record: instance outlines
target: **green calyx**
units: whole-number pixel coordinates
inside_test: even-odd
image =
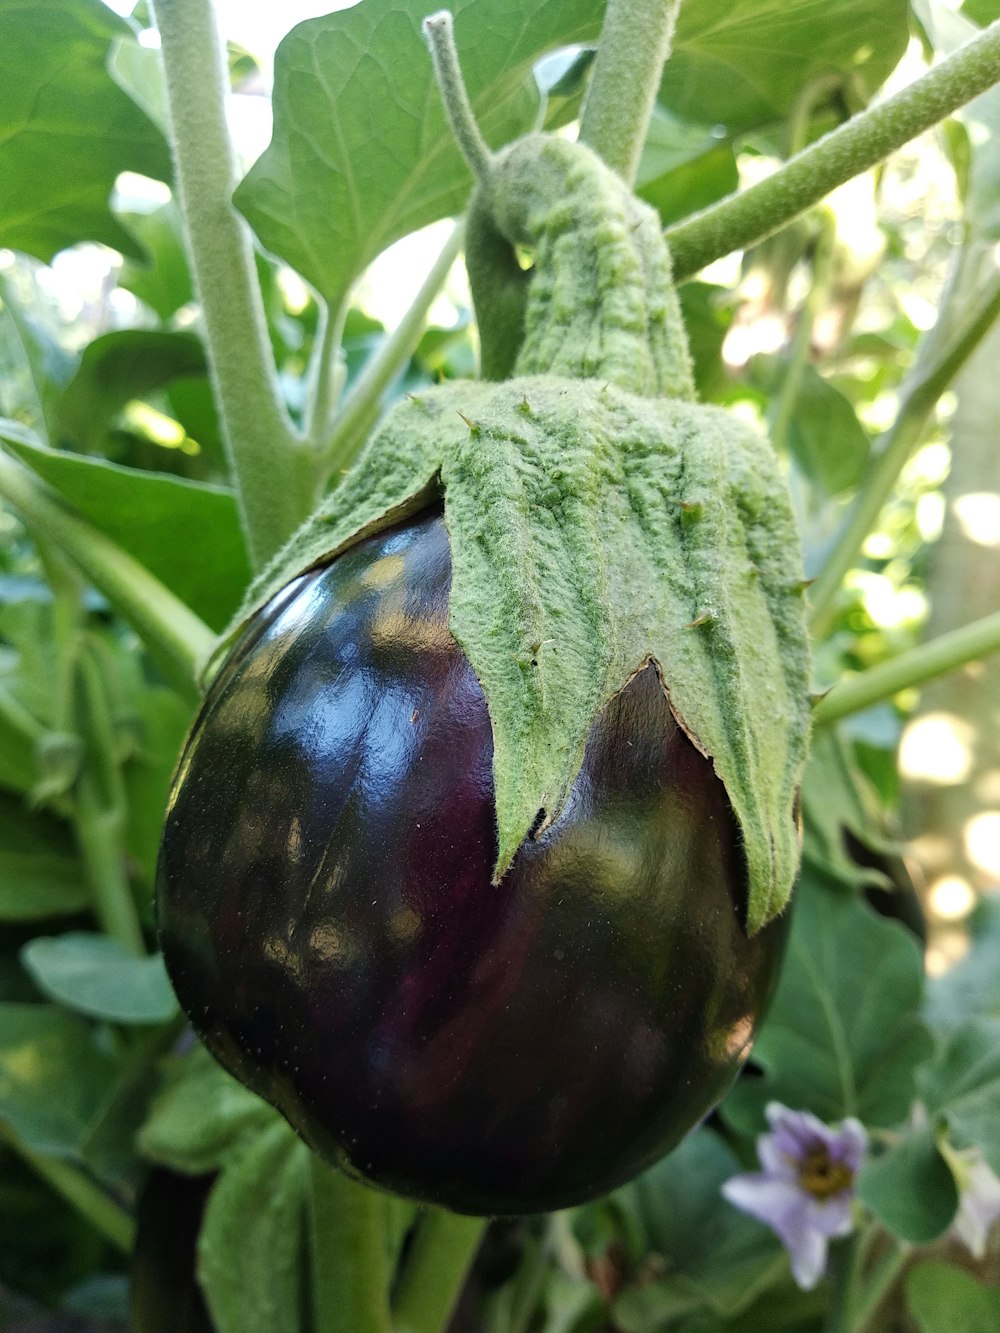
[[[532,135],[516,142],[495,159],[477,187],[470,206],[467,239],[467,263],[476,311],[488,312],[480,322],[483,374],[491,380],[515,375],[551,374],[604,380],[641,395],[695,398],[686,338],[658,214],[631,194],[622,181],[586,146],[549,135]],[[531,247],[535,262],[530,274],[520,269],[514,247]]]
[[[747,929],[755,933],[787,905],[799,865],[797,802],[809,727],[809,670],[799,549],[788,496],[771,445],[724,410],[694,403],[687,347],[658,218],[585,146],[541,134],[519,141],[497,157],[475,143],[480,181],[470,208],[468,262],[482,340],[485,381],[449,383],[409,397],[390,411],[350,473],[254,584],[233,631],[295,575],[442,498],[452,554],[451,628],[483,686],[493,728],[499,883],[523,840],[556,819],[580,769],[588,733],[597,714],[642,666],[654,661],[674,717],[721,777],[741,832],[748,874]],[[528,273],[518,264],[516,246],[530,246],[535,263]]]

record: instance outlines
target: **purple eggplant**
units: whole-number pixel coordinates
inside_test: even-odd
[[[723,1096],[743,1063],[774,988],[788,925],[781,917],[749,939],[745,930],[746,872],[737,828],[722,781],[674,720],[654,666],[640,670],[594,719],[579,777],[555,820],[525,840],[500,883],[491,882],[497,848],[490,718],[478,679],[449,631],[450,550],[442,514],[431,511],[356,544],[332,562],[296,578],[257,615],[215,679],[178,765],[159,859],[157,910],[163,950],[175,988],[197,1031],[224,1067],[278,1108],[314,1149],[356,1177],[405,1195],[471,1214],[519,1214],[561,1208],[598,1196],[627,1180],[672,1148]]]

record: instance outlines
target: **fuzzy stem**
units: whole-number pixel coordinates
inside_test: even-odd
[[[859,114],[789,160],[778,172],[738,195],[727,198],[667,230],[666,235],[673,256],[675,281],[686,279],[717,258],[765,239],[841,184],[864,171],[992,86],[1000,79],[1000,20],[920,78],[878,106]]]
[[[668,58],[681,0],[608,0],[589,91],[584,105],[579,138],[597,152],[609,167],[616,171],[629,186],[634,183],[664,65]]]
[[[295,433],[280,397],[248,228],[231,203],[238,172],[225,118],[226,70],[211,0],[152,0],[161,41],[178,193],[184,218],[189,254],[207,335],[207,351],[226,449],[252,563],[260,568],[300,523],[311,507],[314,480],[311,456]]]
[[[447,115],[460,150],[473,173],[480,182],[489,178],[495,157],[483,138],[470,103],[461,70],[454,38],[452,14],[448,11],[441,11],[424,19],[422,27],[424,35],[430,49],[435,75]]]
[[[911,649],[838,683],[816,705],[813,715],[816,726],[828,725],[847,715],[861,711],[908,688],[914,687],[1000,650],[1000,611]]]
[[[421,1219],[398,1286],[393,1306],[393,1333],[443,1333],[463,1287],[471,1262],[480,1244],[487,1225],[487,1219],[456,1215],[437,1208],[429,1208]]]
[[[316,1333],[391,1333],[388,1300],[388,1268],[382,1196],[330,1166],[315,1154],[310,1155],[310,1213],[312,1244],[313,1327]]]
[[[118,941],[130,954],[142,957],[146,951],[140,922],[125,867],[123,838],[127,814],[126,800],[116,748],[116,739],[104,683],[95,659],[84,644],[77,663],[85,712],[82,728],[87,734],[88,754],[75,793],[74,823],[77,839],[92,887],[95,908],[103,930]]]
[[[129,1214],[95,1182],[79,1168],[66,1161],[36,1152],[23,1143],[8,1129],[2,1129],[0,1137],[21,1156],[28,1165],[103,1235],[123,1253],[129,1254],[134,1243],[135,1225]]]
[[[197,683],[199,670],[215,643],[216,636],[187,606],[143,566],[86,519],[65,504],[59,496],[18,461],[0,451],[0,494],[19,510],[28,524],[63,550],[134,627],[180,689],[191,699],[199,698]]]
[[[458,223],[443,246],[409,308],[396,328],[388,335],[365,365],[346,398],[329,441],[324,447],[328,476],[346,471],[354,460],[377,414],[383,394],[408,361],[425,326],[428,311],[461,250],[464,240],[464,225]]]
[[[904,392],[899,412],[859,490],[846,522],[819,578],[810,590],[811,626],[815,639],[824,637],[833,622],[836,597],[842,582],[892,492],[902,470],[919,441],[936,403],[1000,314],[1000,274],[995,274],[958,328],[939,348],[930,339],[919,357]]]
[[[309,381],[309,388],[304,430],[310,446],[319,457],[329,431],[335,407],[343,386],[344,367],[340,352],[347,305],[337,311],[326,308],[322,310]]]

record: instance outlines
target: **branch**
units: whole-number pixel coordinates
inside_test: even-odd
[[[816,705],[813,715],[816,726],[828,725],[847,715],[861,711],[906,689],[919,685],[1000,650],[1000,611],[906,651],[889,660],[838,683]]]
[[[155,17],[161,41],[177,187],[207,338],[207,351],[226,449],[252,562],[260,568],[310,511],[314,496],[313,460],[292,427],[279,393],[248,228],[230,201],[238,176],[225,116],[226,72],[211,0],[154,0]]]
[[[681,0],[608,0],[589,89],[584,106],[579,138],[594,150],[629,185],[633,185],[660,83],[663,67],[668,57]]]
[[[717,258],[760,241],[781,228],[841,184],[864,171],[1000,81],[1000,20],[916,81],[875,108],[868,109],[790,159],[774,175],[666,230],[666,237],[673,255],[675,280],[686,279]]]

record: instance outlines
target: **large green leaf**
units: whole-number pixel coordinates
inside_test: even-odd
[[[67,827],[51,815],[29,809],[24,803],[0,791],[0,920],[30,920],[79,911],[88,904],[89,891]]]
[[[907,0],[738,0],[685,0],[680,13],[673,54],[667,65],[661,89],[661,101],[683,118],[704,124],[720,123],[735,132],[783,118],[792,108],[805,84],[835,74],[870,93],[882,83],[903,54],[909,36]]]
[[[740,1161],[716,1134],[703,1128],[692,1134],[672,1153],[617,1194],[616,1205],[634,1214],[645,1241],[645,1248],[662,1256],[667,1270],[659,1293],[658,1308],[662,1311],[673,1301],[691,1310],[699,1308],[723,1316],[735,1316],[788,1270],[785,1254],[775,1235],[758,1221],[723,1203],[719,1192],[724,1182],[741,1170]],[[629,1291],[615,1306],[616,1321],[628,1328],[641,1327],[641,1317],[648,1312],[649,1291]]]
[[[46,481],[156,575],[213,628],[221,628],[239,603],[249,577],[249,566],[232,493],[221,488],[160,474],[145,472],[31,444],[4,431],[12,449]]]
[[[946,1230],[954,1218],[958,1203],[958,1194],[953,1173],[938,1150],[934,1134],[926,1127],[909,1134],[883,1154],[865,1165],[860,1174],[858,1184],[860,1198],[889,1230],[909,1243],[922,1244],[934,1240]]]
[[[741,1081],[726,1102],[726,1117],[750,1134],[761,1127],[765,1103],[776,1100],[794,1108],[810,1110],[828,1122],[854,1115],[870,1126],[896,1125],[908,1112],[913,1096],[916,1065],[931,1052],[931,1040],[919,1017],[923,970],[919,948],[904,927],[876,916],[857,897],[805,885],[800,885],[786,960],[774,1004],[754,1051],[754,1058],[765,1070],[764,1078]]]
[[[103,242],[131,256],[142,255],[134,240],[109,211],[108,198],[117,174],[128,169],[161,179],[169,179],[170,155],[162,133],[111,78],[106,66],[112,43],[132,33],[129,25],[98,0],[0,0],[0,244],[24,251],[47,261],[58,251],[83,239]]]
[[[424,0],[364,0],[353,8],[300,24],[282,41],[275,60],[274,131],[272,142],[237,190],[236,200],[265,246],[290,263],[329,300],[339,304],[352,280],[389,244],[412,230],[463,209],[472,182],[446,123],[419,24],[433,7]],[[539,98],[531,74],[533,62],[548,49],[595,39],[604,7],[601,0],[457,0],[453,5],[456,38],[473,104],[487,140],[496,147],[531,128]]]
[[[303,1327],[301,1266],[304,1230],[308,1150],[283,1121],[264,1132],[249,1150],[226,1168],[210,1194],[198,1243],[198,1272],[218,1333],[266,1333]]]
[[[935,1063],[921,1071],[921,1093],[930,1113],[946,1121],[950,1139],[959,1147],[978,1147],[993,1170],[1000,1173],[1000,1018],[983,1018],[969,1022],[953,1034]]]
[[[93,340],[85,349],[78,369],[63,391],[57,410],[54,442],[89,452],[99,452],[117,414],[131,400],[141,398],[179,378],[207,373],[204,346],[195,333],[157,330],[125,329],[103,335]]]
[[[139,1136],[139,1148],[149,1158],[182,1173],[198,1175],[212,1172],[243,1153],[261,1131],[276,1123],[279,1114],[222,1069],[201,1045],[195,1047],[182,1057],[174,1057],[168,1066],[166,1082],[154,1101],[151,1112]]]
[[[46,1155],[78,1156],[116,1076],[117,1065],[99,1045],[86,1022],[49,1005],[0,1004],[0,1121],[5,1122],[28,1148]]]
[[[938,1262],[924,1261],[907,1273],[905,1285],[907,1305],[920,1333],[1000,1333],[1000,1302],[996,1288],[986,1288],[969,1274],[955,1267]]]
[[[177,1003],[166,974],[161,956],[135,957],[109,936],[88,932],[70,932],[58,937],[36,937],[21,950],[21,960],[41,990],[52,999],[86,1015],[126,1024],[146,1024],[166,1021],[177,1014]]]

